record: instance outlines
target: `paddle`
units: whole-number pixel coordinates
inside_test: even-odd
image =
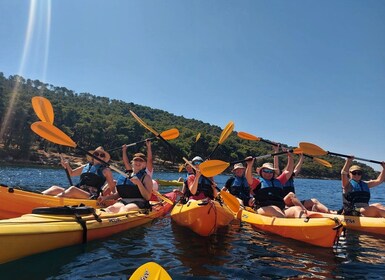
[[[160,135],[163,139],[167,140],[171,140],[175,139],[179,136],[179,132],[178,129],[174,128],[167,130],[160,133]],[[157,137],[153,137],[151,138],[150,138],[133,143],[129,144],[126,144],[127,147],[129,147],[144,143],[149,140],[151,141],[152,140],[157,139]],[[121,149],[123,147],[119,146],[121,147],[117,147],[109,150],[107,151],[110,152]]]
[[[32,106],[36,114],[41,121],[47,122],[53,124],[54,118],[54,113],[52,105],[48,99],[41,96],[36,96],[32,98]]]
[[[312,143],[305,142],[301,142],[300,141],[299,146],[304,152],[304,153],[309,154],[314,156],[331,155],[343,157],[350,157],[352,156],[348,155],[337,153],[326,151],[321,148],[318,146]],[[382,164],[382,162],[373,160],[355,157],[353,158],[357,160],[365,161],[373,163]]]
[[[202,133],[198,133],[195,140],[195,143],[198,142],[199,138],[200,140],[201,134]]]
[[[54,113],[52,105],[50,101],[46,98],[40,96],[36,96],[32,98],[32,106],[36,114],[41,121],[53,124],[54,118]],[[73,185],[71,177],[68,170],[64,168],[68,181],[71,187]],[[59,154],[62,161],[64,159],[63,158],[59,148]]]
[[[170,149],[174,150],[170,143],[169,143],[163,138],[161,134],[160,134],[155,130],[148,125],[131,110],[130,111],[131,115],[144,127],[151,132],[157,137],[163,141]]]
[[[223,130],[221,134],[218,142],[214,149],[207,158],[208,159],[210,159],[220,145],[229,137],[232,132],[234,128],[234,123],[231,121],[230,121]]]
[[[199,165],[200,170],[203,175],[207,177],[212,177],[217,175],[221,173],[230,166],[230,165],[247,161],[246,159],[242,159],[244,160],[240,160],[231,162],[226,162],[219,160],[209,160],[204,162]],[[298,148],[297,148],[286,151],[278,152],[279,153],[268,154],[260,156],[254,157],[254,159],[262,159],[274,156],[276,156],[289,153],[289,152],[298,153],[300,153],[299,152]]]
[[[47,122],[43,122],[39,121],[32,124],[31,129],[37,134],[43,138],[49,141],[57,144],[66,146],[79,149],[84,152],[89,156],[108,166],[113,170],[122,175],[126,177],[130,177],[128,175],[114,166],[106,162],[78,145],[67,135],[62,131],[53,125]],[[166,202],[173,205],[174,203],[166,197],[163,196],[159,193],[153,190],[154,194]]]
[[[154,262],[149,262],[142,265],[134,271],[134,272],[129,279],[130,280],[160,280],[170,280],[172,279],[165,269],[158,264]]]
[[[225,191],[221,191],[220,194],[225,204],[235,213],[236,213],[239,211],[240,207],[240,203],[238,199],[230,193]]]
[[[270,144],[274,146],[278,146],[279,144],[265,139],[261,138],[245,132],[238,132],[238,137],[240,137],[242,139],[253,141],[260,141],[265,143]],[[316,158],[312,156],[305,154],[303,155],[305,156],[312,159],[314,161],[326,167],[332,167],[332,165],[327,161],[322,159]]]

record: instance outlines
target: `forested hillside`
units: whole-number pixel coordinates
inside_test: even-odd
[[[182,156],[190,158],[196,154],[206,158],[216,145],[222,131],[220,127],[194,119],[189,119],[160,110],[132,103],[128,103],[118,100],[95,96],[89,93],[77,93],[64,87],[58,87],[35,80],[25,79],[19,76],[6,77],[0,71],[0,154],[1,158],[23,159],[34,160],[33,153],[38,149],[43,149],[47,151],[58,151],[58,146],[42,139],[31,131],[30,125],[38,119],[32,108],[31,102],[32,96],[44,96],[50,100],[54,109],[54,124],[66,133],[80,146],[87,149],[92,149],[101,145],[107,150],[142,140],[153,135],[132,117],[128,110],[133,111],[150,126],[159,132],[174,128],[179,129],[180,135],[177,139],[169,141],[173,148],[171,149],[160,141],[153,141],[153,151],[158,160],[176,163],[182,163]],[[255,156],[272,153],[271,146],[259,141],[249,141],[238,138],[235,130],[230,137],[219,147],[213,158],[228,161],[232,161],[245,158],[248,154]],[[301,172],[301,176],[323,178],[338,178],[344,159],[337,157],[321,157],[333,164],[333,168],[327,168],[307,158]],[[372,178],[376,176],[372,168],[365,166],[365,173]],[[121,149],[111,154],[114,160],[119,160],[121,155]],[[62,151],[69,153],[82,153],[69,148],[61,147]],[[144,150],[143,146],[130,148],[133,154],[139,149]],[[285,156],[281,156],[281,168],[286,164]],[[195,141],[198,133],[202,133],[199,141]]]

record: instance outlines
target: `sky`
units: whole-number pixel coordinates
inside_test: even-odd
[[[0,0],[0,71],[6,76],[18,74],[27,79],[34,79],[79,93],[89,93],[164,110],[176,115],[199,120],[224,128],[229,121],[235,121],[235,131],[242,131],[270,140],[295,146],[300,142],[312,142],[327,151],[385,162],[385,16],[385,0],[321,0],[273,0],[189,0],[114,0],[50,1]],[[378,164],[369,164],[376,170],[382,170]]]

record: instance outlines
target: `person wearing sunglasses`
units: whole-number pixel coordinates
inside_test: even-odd
[[[94,158],[88,156],[88,163],[75,169],[72,169],[68,161],[61,160],[62,166],[67,170],[70,176],[80,176],[80,180],[79,183],[66,189],[58,186],[54,186],[42,192],[43,194],[61,197],[85,199],[87,198],[96,199],[99,197],[103,190],[103,186],[107,183],[110,192],[115,192],[115,182],[111,170],[105,164]],[[103,147],[99,146],[94,150],[89,152],[107,163],[110,159],[109,153],[104,150]]]
[[[379,203],[369,204],[370,198],[370,189],[381,184],[385,178],[385,162],[381,163],[383,169],[377,178],[377,179],[366,181],[362,180],[363,172],[362,168],[357,165],[352,165],[355,156],[352,156],[347,158],[341,171],[341,175],[343,203],[343,214],[346,215],[376,217],[385,217],[385,206]]]
[[[284,198],[285,203],[287,207],[295,206],[295,201],[293,201],[293,198],[297,198],[295,192],[295,187],[294,178],[298,175],[301,170],[304,160],[304,155],[300,154],[297,164],[296,164],[291,176],[283,186]],[[312,211],[326,213],[333,213],[329,209],[316,198],[310,198],[312,199],[300,200],[301,203],[307,210]],[[276,175],[279,176],[280,174],[279,164],[279,160],[278,156],[274,156],[274,166],[276,169]],[[280,145],[278,145],[273,148],[275,153],[279,152]],[[284,172],[288,169],[288,165],[281,171]],[[285,148],[282,148],[282,151],[285,151]]]
[[[246,170],[246,178],[251,189],[251,193],[254,198],[254,207],[257,213],[262,215],[280,217],[280,218],[287,217],[296,217],[307,216],[308,212],[298,199],[294,198],[292,199],[295,206],[285,208],[283,188],[284,185],[291,176],[293,171],[293,166],[294,164],[292,154],[288,152],[288,169],[276,178],[275,177],[276,167],[275,169],[272,163],[265,163],[260,167],[255,170],[259,173],[259,178],[254,178],[252,174],[253,165],[255,160],[252,156],[246,158],[247,165]]]
[[[146,172],[146,165],[147,159],[143,153],[135,153],[131,164],[132,168],[132,172],[126,176],[120,175],[117,180],[116,187],[117,192],[109,195],[100,197],[98,202],[102,203],[107,200],[117,199],[117,202],[105,209],[106,212],[113,213],[127,212],[129,211],[143,209],[150,209],[150,205],[149,201],[151,198],[153,185],[151,177]]]
[[[245,175],[246,166],[245,168],[242,163],[238,163],[236,164],[235,164],[232,171],[233,175],[225,182],[225,185],[222,189],[222,191],[228,191],[238,199],[242,207],[243,206],[252,206],[252,198],[250,195],[250,188]]]
[[[189,199],[199,200],[208,198],[213,200],[217,196],[217,192],[216,185],[213,178],[208,178],[202,175],[199,169],[199,165],[204,161],[200,156],[196,156],[191,161],[195,168],[194,170],[194,174],[190,174],[187,179],[188,190],[190,193]]]

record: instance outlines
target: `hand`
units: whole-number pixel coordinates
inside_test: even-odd
[[[139,185],[140,183],[140,179],[139,181],[138,177],[135,176],[131,178],[130,177],[130,181],[136,185]]]
[[[274,153],[278,153],[279,151],[280,146],[278,143],[277,145],[273,145],[273,149]]]

